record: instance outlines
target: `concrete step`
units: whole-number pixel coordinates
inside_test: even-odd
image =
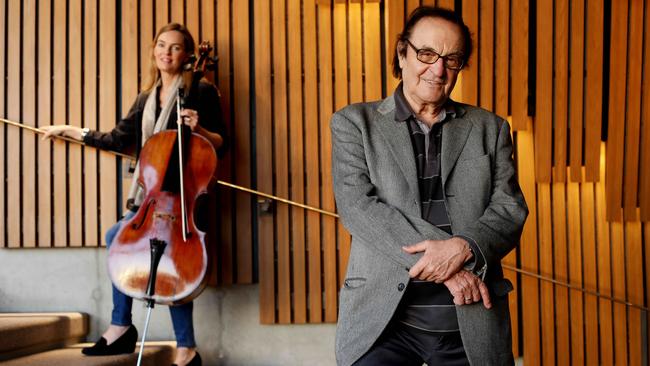
[[[92,343],[79,343],[63,348],[42,352],[8,360],[0,363],[0,366],[128,366],[134,366],[137,362],[139,347],[139,342],[135,353],[122,355],[108,356],[86,356],[81,353],[81,349],[84,347],[92,346]],[[175,342],[169,341],[147,341],[145,347],[142,362],[142,366],[169,366],[173,362],[173,358],[175,347]]]
[[[62,347],[82,341],[88,333],[88,318],[86,314],[78,313],[0,313],[0,361],[52,349]]]

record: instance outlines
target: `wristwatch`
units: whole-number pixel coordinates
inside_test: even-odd
[[[90,129],[86,127],[87,128],[82,128],[81,133],[81,140],[83,141],[88,133],[89,133]]]

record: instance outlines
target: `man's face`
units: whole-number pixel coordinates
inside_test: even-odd
[[[409,102],[418,106],[425,104],[432,104],[437,107],[444,104],[453,90],[459,71],[446,68],[442,57],[432,64],[427,64],[418,60],[416,51],[405,42],[402,46],[406,48],[406,55],[399,55],[399,63],[402,70],[403,90],[406,97]],[[429,18],[422,18],[413,28],[412,33],[409,39],[413,46],[418,49],[427,49],[432,50],[442,56],[460,54],[463,48],[463,41],[460,28],[455,24],[441,18]]]

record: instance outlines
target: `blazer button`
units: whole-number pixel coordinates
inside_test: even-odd
[[[404,283],[399,283],[397,287],[398,291],[400,291],[400,292],[404,290],[405,286]]]

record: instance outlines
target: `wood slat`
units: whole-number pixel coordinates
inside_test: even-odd
[[[549,277],[553,276],[553,235],[551,186],[548,184],[537,183],[537,190],[539,203],[538,208],[539,255],[539,270],[541,275]],[[549,282],[542,282],[540,285],[540,290],[541,332],[542,365],[555,365],[555,348],[554,285]]]
[[[231,9],[229,1],[217,1],[217,22],[216,51],[219,56],[217,81],[221,94],[221,105],[229,137],[230,153],[220,161],[219,178],[231,182],[233,181],[233,171],[232,162],[235,158],[232,147],[234,143],[234,122],[231,116],[232,105],[231,88],[231,56],[230,41]],[[234,190],[219,188],[218,192],[221,211],[219,237],[219,243],[221,263],[220,278],[221,283],[228,285],[234,282],[235,265],[234,260],[234,228],[233,221],[235,216],[234,209]]]
[[[200,2],[200,16],[201,20],[200,27],[200,41],[208,40],[214,48],[213,52],[215,56],[219,56],[216,49],[216,29],[217,25],[216,18],[216,6],[215,2],[205,1]],[[216,71],[214,72],[210,72],[205,75],[206,79],[216,85]]]
[[[139,20],[140,21],[139,32],[139,67],[141,72],[141,76],[139,82],[139,91],[141,88],[142,83],[146,80],[151,57],[152,47],[152,42],[155,36],[155,32],[157,31],[155,23],[155,13],[154,6],[155,0],[140,0],[140,15],[148,14],[148,16],[141,16]]]
[[[612,294],[614,298],[626,299],[626,283],[625,276],[626,272],[625,263],[625,243],[624,224],[621,222],[610,222],[611,244],[611,254]],[[613,303],[614,352],[614,360],[615,364],[625,365],[629,364],[628,359],[628,338],[627,323],[628,325],[626,306],[620,303]],[[611,168],[608,164],[608,170]]]
[[[334,109],[337,110],[342,108],[347,105],[349,101],[348,86],[348,73],[347,60],[348,56],[347,35],[347,25],[346,4],[335,3],[333,6],[333,40],[334,80]],[[342,224],[341,220],[337,220],[337,234],[339,269],[338,276],[338,287],[342,286],[345,275],[350,247],[350,236],[347,232]]]
[[[554,150],[553,173],[553,181],[558,182],[566,182],[567,150],[568,139],[567,135],[568,123],[568,91],[569,87],[568,74],[568,45],[569,47],[568,37],[564,36],[569,33],[569,10],[567,1],[559,1],[555,3],[555,16],[554,67],[554,107],[553,111],[554,115]]]
[[[256,18],[254,26],[255,54],[255,93],[257,122],[256,129],[256,157],[257,161],[258,189],[268,192],[272,191],[273,186],[272,157],[272,115],[271,64],[271,45],[270,6],[269,1],[259,0],[254,3]],[[260,322],[264,324],[274,323],[275,319],[276,292],[275,287],[273,219],[272,215],[260,212],[258,218],[259,242],[259,258],[260,280]],[[286,323],[290,322],[291,305],[285,291],[278,297],[279,323]],[[287,285],[278,280],[278,287]]]
[[[9,247],[21,247],[21,179],[20,175],[21,155],[21,130],[15,127],[8,127],[6,134],[6,157],[5,161],[6,167],[6,218],[7,242]],[[7,50],[20,50],[20,36],[21,32],[20,19],[20,2],[10,1],[7,10]],[[20,79],[21,59],[20,52],[7,52],[7,70],[6,83],[8,91],[18,91],[21,87]],[[22,95],[18,92],[8,92],[6,98],[7,108],[7,116],[10,120],[21,121],[20,104]]]
[[[199,16],[200,18],[199,0],[185,0],[185,25],[193,36],[197,45],[202,41],[202,34],[200,30],[200,25]]]
[[[511,44],[512,54],[511,67],[512,85],[511,104],[513,120],[513,130],[517,131],[527,128],[528,106],[528,64],[529,10],[527,1],[512,1],[512,19],[514,20],[511,25],[512,35]]]
[[[644,49],[643,72],[646,77],[643,80],[642,90],[643,100],[641,106],[642,110],[641,115],[642,121],[641,144],[641,152],[639,164],[640,165],[639,194],[640,219],[645,222],[650,221],[650,76],[650,55],[650,37],[645,37]],[[650,4],[646,4],[645,11],[645,35],[650,31]]]
[[[98,91],[97,74],[98,70],[97,51],[98,38],[97,9],[97,1],[85,1],[84,6],[84,45],[83,66],[84,70],[83,87],[83,126],[94,130],[98,129],[98,100],[97,95]],[[99,246],[103,240],[99,237],[103,234],[99,230],[99,198],[97,189],[98,183],[98,153],[94,148],[84,149],[83,168],[85,173],[83,177],[84,201],[84,242],[86,246]]]
[[[420,5],[420,0],[406,0],[406,14],[407,16]]]
[[[275,187],[275,194],[284,197],[289,197],[289,156],[288,149],[289,145],[288,132],[287,103],[287,77],[286,8],[285,1],[273,1],[273,38],[274,80],[273,84],[274,92],[274,153],[276,182]],[[278,276],[278,295],[280,303],[291,302],[291,260],[290,237],[290,210],[288,205],[277,205],[276,210],[276,237],[278,248],[277,270]],[[295,296],[293,303],[294,316],[293,321],[297,323],[306,323],[307,319],[306,310],[306,283],[303,276],[295,276],[294,290],[301,294],[301,296]],[[291,313],[287,314],[281,309],[279,315],[279,322],[291,321]]]
[[[586,54],[585,105],[590,107],[585,109],[585,148],[584,157],[586,169],[586,180],[592,182],[599,180],[601,130],[602,124],[603,64],[603,34],[602,30],[604,26],[604,7],[603,0],[587,1],[586,10],[587,15],[586,24]]]
[[[494,101],[495,97],[494,93],[495,89],[494,82],[495,84],[495,0],[484,0],[479,3],[480,30],[479,39],[480,50],[478,63],[479,73],[479,105],[483,108],[491,111],[495,111]]]
[[[319,5],[317,9],[318,15],[319,74],[320,84],[319,93],[320,119],[319,123],[321,140],[320,147],[320,153],[322,196],[322,205],[323,209],[331,212],[335,212],[335,205],[332,181],[331,152],[331,136],[329,125],[333,109],[333,83],[332,35],[330,31],[332,26],[332,8],[328,5]],[[328,322],[335,322],[337,318],[337,296],[338,292],[337,279],[336,234],[336,219],[325,215],[321,215],[322,234],[324,290],[325,309],[324,320]]]
[[[53,47],[53,76],[52,80],[53,90],[53,123],[67,123],[66,107],[67,103],[66,96],[67,87],[66,74],[67,63],[66,46],[66,31],[67,15],[65,2],[58,1],[53,4],[53,40],[55,47]],[[66,246],[68,241],[67,232],[67,223],[68,219],[67,202],[68,193],[66,181],[66,143],[57,140],[54,144],[53,155],[53,192],[54,218],[53,222],[54,228],[54,245],[58,247]]]
[[[176,22],[181,24],[185,24],[185,11],[184,4],[185,0],[170,0],[170,8],[169,10],[170,14],[171,22]],[[232,7],[235,8],[237,7]]]
[[[626,99],[625,124],[624,176],[623,181],[624,186],[623,197],[624,217],[626,221],[633,221],[637,219],[637,209],[639,169],[639,156],[641,105],[641,92],[643,53],[643,36],[644,22],[643,1],[631,1],[629,11],[628,50],[627,95]]]
[[[155,0],[155,29],[157,30],[166,24],[170,22],[170,10],[168,1],[163,1]]]
[[[582,254],[583,262],[583,286],[588,290],[596,292],[598,291],[597,283],[598,271],[596,255],[597,251],[596,240],[596,223],[597,219],[595,207],[595,188],[593,183],[587,183],[583,177],[583,182],[580,187],[581,209],[582,218],[583,250]],[[585,342],[585,364],[590,365],[599,364],[598,306],[598,298],[591,295],[584,296]]]
[[[45,0],[38,3],[38,62],[38,83],[37,87],[38,113],[38,127],[52,124],[51,104],[52,92],[50,83],[52,70],[51,65],[52,52],[51,47],[51,4],[50,0]],[[39,141],[37,146],[39,163],[37,168],[38,182],[37,194],[38,198],[38,247],[49,247],[52,243],[52,193],[51,170],[51,156],[52,143],[48,141]],[[0,219],[0,223],[5,221]]]
[[[350,103],[356,103],[364,101],[363,78],[363,68],[362,49],[363,51],[361,3],[348,3],[348,47],[349,61],[348,65],[349,69],[349,91]]]
[[[482,50],[484,46],[474,40],[474,51],[469,60],[469,65],[465,67],[459,76],[460,88],[458,89],[462,92],[462,97],[459,101],[474,105],[478,105],[478,97],[479,63],[479,57],[482,57]],[[479,22],[479,0],[464,0],[462,8],[462,16],[465,23],[469,28],[474,37],[480,37]]]
[[[36,126],[36,82],[36,46],[36,19],[37,11],[35,2],[25,2],[23,6],[23,16],[22,64],[22,123],[34,127]],[[37,201],[36,190],[36,165],[38,161],[36,147],[37,135],[27,131],[22,132],[22,164],[21,169],[23,177],[21,192],[30,192],[22,196],[22,243],[23,247],[35,247],[37,243],[36,223]]]
[[[542,183],[551,182],[552,153],[553,145],[552,137],[553,129],[553,63],[548,61],[553,59],[553,1],[539,1],[537,5],[537,33],[536,46],[538,50],[548,50],[548,52],[538,52],[536,63],[536,108],[534,128],[535,146],[535,173],[537,182]]]
[[[567,182],[567,227],[568,237],[569,283],[582,288],[582,234],[580,204],[580,183],[574,182]],[[584,332],[583,295],[580,291],[571,289],[569,292],[570,316],[571,363],[578,365],[584,364]]]
[[[249,37],[249,11],[248,2],[238,2],[232,3],[232,18],[237,20],[232,25],[233,59],[237,60],[233,65],[233,91],[234,107],[233,111],[235,128],[233,135],[234,155],[237,162],[235,169],[235,183],[247,187],[251,187],[251,150],[249,145],[250,137],[250,95],[249,91],[250,73],[249,62],[250,58]],[[241,192],[235,194],[237,244],[236,259],[237,283],[246,284],[253,282],[253,270],[252,266],[253,256],[252,249],[251,220],[252,214],[251,210],[252,196]]]
[[[622,186],[623,182],[624,151],[625,119],[621,117],[625,115],[626,97],[627,54],[628,0],[622,0],[611,3],[611,28],[609,84],[609,96],[608,123],[606,191],[607,203],[607,220],[618,220],[622,218],[621,212],[623,192]]]
[[[115,19],[116,15],[115,3],[101,1],[98,8],[99,18],[99,34],[98,45],[99,75],[99,120],[98,130],[107,131],[115,127],[116,107],[116,89],[117,79],[116,66],[117,62],[114,50],[117,43],[116,36],[117,32]],[[116,165],[116,159],[112,154],[105,152],[100,152],[98,169],[99,175],[99,199],[101,213],[100,220],[100,231],[104,232],[118,220],[118,208]]]
[[[537,202],[534,175],[534,164],[531,164],[529,157],[534,157],[534,146],[531,122],[528,120],[528,125],[517,133],[517,150],[518,162],[519,182],[529,208],[529,215],[522,234],[520,248],[521,267],[527,271],[538,272],[537,209]],[[526,342],[523,348],[524,364],[529,365],[539,365],[540,361],[539,304],[539,280],[529,277],[522,277],[522,309],[521,320],[523,327],[523,336]]]
[[[306,186],[306,201],[309,206],[320,206],[319,153],[318,96],[318,70],[316,27],[317,23],[316,19],[315,2],[306,0],[303,4],[303,17],[302,21],[303,37],[304,99],[304,135]],[[321,248],[320,215],[313,211],[307,211],[306,232],[309,255],[308,259],[309,303],[309,318],[311,323],[321,323],[323,318],[323,305],[321,277],[322,273],[321,259]]]
[[[6,37],[0,37],[0,74],[5,81],[6,76]],[[6,97],[5,83],[3,81],[0,85],[0,116],[4,117],[8,117],[6,113],[5,97]],[[5,247],[7,246],[6,233],[6,217],[0,217],[0,246]],[[5,150],[4,148],[0,148],[0,178],[5,179],[6,169],[6,162],[7,162]],[[3,0],[0,3],[0,25],[2,29],[6,29],[6,23],[7,19],[6,14],[6,2]],[[0,209],[4,210],[6,206],[6,197],[4,189],[0,189]],[[7,126],[0,126],[0,141],[5,142]]]
[[[441,7],[449,9],[454,10],[454,0],[437,0],[437,4],[440,8]]]
[[[569,157],[571,169],[570,170],[570,177],[572,181],[582,181],[583,149],[583,112],[584,90],[584,28],[585,6],[583,1],[572,1],[570,13],[570,79],[570,93],[569,97],[570,111],[569,117],[570,135],[570,148]]]
[[[303,137],[302,72],[302,58],[300,53],[293,52],[288,59],[289,93],[289,137],[291,142],[289,147],[290,195],[292,200],[304,202],[304,154]],[[307,302],[308,290],[306,282],[307,278],[305,231],[305,213],[303,209],[291,206],[291,232],[293,247],[293,277],[302,282],[294,285],[294,298],[300,297],[299,302],[304,302],[307,308]],[[300,50],[302,45],[301,32],[300,0],[288,0],[288,21],[287,25],[288,41],[288,50]]]
[[[605,144],[601,142],[601,158],[598,160],[600,165],[599,170],[600,178],[596,186],[597,247],[598,283],[598,292],[606,296],[612,296],[611,275],[611,262],[610,227],[606,220],[606,200],[604,183],[605,181]],[[599,317],[599,336],[600,358],[601,364],[606,364],[610,365],[614,364],[612,303],[605,299],[599,299],[598,303]]]
[[[138,57],[138,52],[121,52],[121,91],[120,95],[121,103],[121,113],[118,118],[125,117],[128,113],[130,108],[136,99],[139,92],[138,74],[139,76]],[[124,50],[131,50],[138,49],[139,26],[138,21],[138,2],[135,0],[122,0],[121,38],[120,42]],[[123,210],[125,209],[133,179],[131,174],[128,173],[128,168],[131,164],[130,160],[120,159],[118,165],[121,177],[121,183],[122,189],[121,200],[118,206],[118,210]],[[151,40],[143,45],[143,48],[150,50]],[[148,65],[144,70],[148,70]],[[146,60],[150,61],[150,57]]]
[[[82,84],[82,62],[83,58],[82,49],[83,20],[81,0],[70,0],[68,4],[69,19],[68,26],[68,67],[67,114],[67,123],[80,127],[82,123],[82,105],[83,101]],[[67,185],[68,193],[68,218],[69,222],[68,233],[68,246],[79,247],[83,245],[83,211],[82,164],[82,146],[70,144],[68,148],[68,159],[67,163],[68,177]]]
[[[387,94],[391,94],[397,86],[399,82],[392,74],[392,63],[398,35],[402,30],[404,23],[404,5],[403,1],[390,1],[385,3],[385,18],[384,16],[386,34],[384,43],[386,52],[385,51],[386,75],[386,90]]]
[[[495,80],[495,113],[505,119],[509,114],[509,98],[510,92],[509,75],[510,69],[509,65],[510,57],[510,0],[496,0],[496,18],[495,23],[500,25],[496,29]]]
[[[554,251],[554,279],[567,284],[569,280],[568,265],[567,222],[567,203],[566,184],[562,182],[557,182],[552,184],[553,208],[553,229]],[[563,286],[555,286],[555,312],[556,316],[555,323],[556,352],[555,354],[557,365],[569,365],[571,354],[570,349],[569,324],[569,292],[567,288]]]
[[[628,301],[635,304],[644,304],[644,278],[642,231],[642,225],[637,216],[624,223],[625,227],[625,264],[627,281],[626,285]],[[634,308],[628,308],[628,346],[629,348],[628,361],[630,365],[642,365],[642,317],[641,310]]]
[[[364,70],[365,88],[364,92],[366,101],[374,101],[382,98],[381,71],[381,63],[376,61],[381,59],[381,35],[380,26],[381,22],[380,13],[380,4],[376,2],[373,3],[367,2],[363,6],[363,28]]]

